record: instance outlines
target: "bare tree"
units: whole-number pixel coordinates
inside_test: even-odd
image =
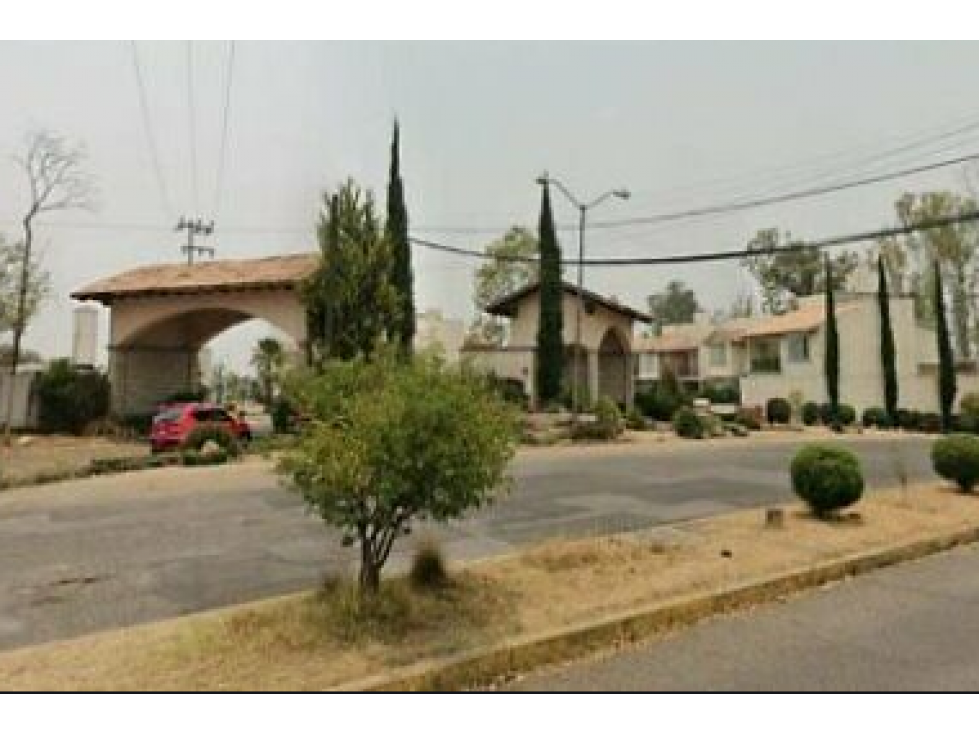
[[[13,316],[13,334],[10,364],[11,385],[7,395],[5,430],[5,439],[9,441],[13,410],[14,382],[20,358],[21,342],[28,321],[32,247],[34,236],[33,228],[36,218],[50,212],[78,209],[90,209],[94,207],[95,189],[90,177],[83,171],[86,152],[83,146],[69,144],[63,137],[41,130],[27,135],[25,156],[14,158],[25,173],[29,186],[29,204],[22,220],[23,230],[22,254],[15,310]]]

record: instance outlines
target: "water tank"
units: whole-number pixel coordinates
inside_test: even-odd
[[[96,363],[98,332],[98,309],[93,306],[82,306],[74,309],[74,324],[72,358],[75,365],[81,366],[94,367]]]

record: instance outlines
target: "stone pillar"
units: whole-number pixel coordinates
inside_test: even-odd
[[[599,354],[597,350],[586,350],[587,361],[588,395],[593,404],[599,397],[599,387],[600,383],[599,374]]]

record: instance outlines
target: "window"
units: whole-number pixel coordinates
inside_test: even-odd
[[[726,344],[712,344],[709,349],[709,358],[711,366],[716,367],[722,367],[726,365],[727,361],[727,351]]]
[[[810,360],[809,344],[809,338],[807,334],[792,334],[787,337],[788,345],[788,355],[789,361],[794,363],[807,362]]]
[[[760,339],[750,343],[750,353],[751,373],[781,373],[780,341],[777,337],[770,339]]]

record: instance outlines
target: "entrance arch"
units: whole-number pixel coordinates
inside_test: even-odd
[[[598,353],[598,372],[599,394],[610,398],[618,404],[625,405],[629,402],[630,375],[629,370],[630,361],[627,340],[613,327],[606,331],[600,343]]]
[[[252,319],[263,319],[287,336],[301,354],[306,348],[306,315],[298,287],[315,269],[319,257],[311,254],[244,260],[211,261],[187,265],[167,265],[139,268],[96,282],[71,295],[78,300],[98,301],[110,309],[109,375],[112,386],[112,410],[119,415],[146,413],[168,395],[200,386],[199,352],[212,338],[236,325]]]

